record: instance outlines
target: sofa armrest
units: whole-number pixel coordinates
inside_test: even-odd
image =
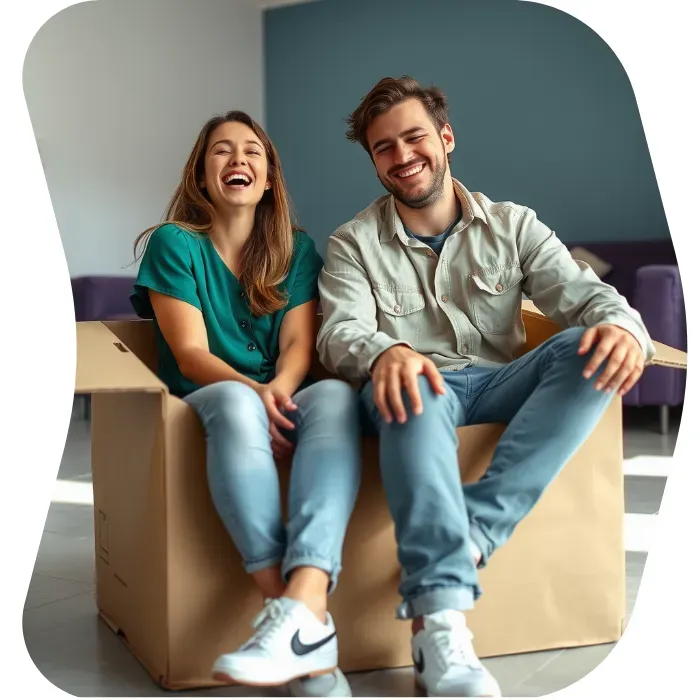
[[[636,286],[632,305],[638,310],[651,336],[654,340],[687,352],[686,318],[683,295],[678,267],[674,265],[650,265],[638,268],[636,275]],[[625,405],[676,406],[683,403],[685,391],[686,372],[679,369],[655,366],[647,368],[637,385],[624,398]]]
[[[637,269],[635,292],[633,305],[641,315],[651,337],[655,340],[687,352],[687,338],[684,300],[678,265],[649,265]]]

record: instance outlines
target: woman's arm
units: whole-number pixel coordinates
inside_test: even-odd
[[[246,376],[236,371],[225,362],[211,353],[209,349],[206,328],[201,312],[190,304],[149,289],[149,297],[160,329],[177,362],[180,371],[189,380],[200,386],[204,386],[221,381],[231,380],[241,382],[259,391],[260,385]]]
[[[284,394],[289,398],[294,393],[310,371],[315,344],[316,328],[316,317],[317,301],[313,300],[295,307],[286,313],[281,325],[279,341],[280,354],[276,366],[276,376],[272,383]]]

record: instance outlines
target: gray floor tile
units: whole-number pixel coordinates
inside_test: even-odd
[[[672,409],[670,415],[670,432],[664,436],[660,432],[659,412],[656,407],[625,407],[623,413],[624,434],[623,439],[623,451],[626,458],[644,455],[673,456],[682,414],[681,408]]]
[[[34,608],[66,599],[79,594],[87,592],[93,589],[92,585],[87,583],[55,578],[34,574],[31,580],[25,604],[25,609],[29,609]]]
[[[91,473],[90,455],[90,423],[82,420],[71,420],[66,444],[59,469],[58,478],[63,479],[83,479]]]
[[[35,664],[49,681],[67,692],[80,696],[118,696],[128,694],[135,695],[151,689],[151,681],[145,671],[118,637],[97,615],[93,591],[25,611],[23,622],[25,642],[29,653]]]
[[[485,659],[483,663],[498,681],[503,695],[507,697],[512,695],[518,687],[547,666],[560,654],[561,650],[546,651],[512,655]]]
[[[50,506],[45,525],[44,531],[70,538],[93,537],[94,529],[94,513],[92,505],[80,505],[54,502]]]
[[[420,693],[414,682],[413,668],[400,668],[387,670],[362,673],[349,674],[348,677],[354,697],[411,697]]]
[[[564,689],[587,675],[605,659],[614,645],[609,644],[564,650],[539,671],[512,690],[516,697],[540,697]]]
[[[661,502],[666,484],[666,477],[629,476],[624,476],[625,512],[628,513],[654,514],[658,512]]]
[[[632,616],[637,598],[639,588],[646,560],[646,553],[638,552],[626,552],[626,590],[627,616],[628,620]]]
[[[95,580],[94,547],[94,538],[91,532],[77,536],[69,536],[48,531],[44,531],[35,564],[34,573],[49,577],[93,584]]]

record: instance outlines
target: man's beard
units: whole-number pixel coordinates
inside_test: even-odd
[[[415,209],[420,209],[431,205],[438,201],[442,196],[444,191],[444,180],[447,167],[447,161],[445,156],[440,164],[439,162],[436,170],[424,190],[412,197],[405,194],[399,187],[394,185],[392,180],[386,181],[380,178],[380,180],[387,191],[391,194],[400,202],[406,206]]]

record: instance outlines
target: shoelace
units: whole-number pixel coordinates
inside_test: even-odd
[[[268,599],[263,609],[256,617],[253,621],[253,626],[256,630],[246,648],[254,645],[267,650],[271,639],[284,622],[285,614],[285,610],[281,603],[275,599]]]
[[[444,632],[434,632],[430,637],[431,643],[434,647],[437,657],[443,666],[443,671],[454,665],[467,667],[475,671],[480,670],[481,667],[473,648],[471,636],[467,629],[455,629]]]

